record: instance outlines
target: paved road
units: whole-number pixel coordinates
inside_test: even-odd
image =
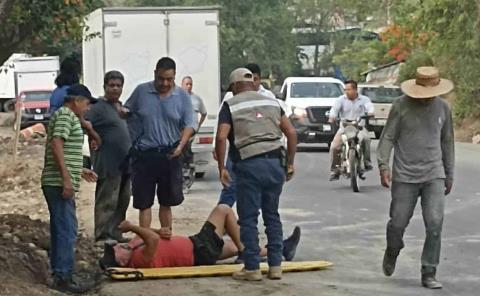
[[[348,180],[344,179],[333,183],[328,182],[328,154],[325,148],[304,147],[297,157],[297,173],[294,179],[286,186],[281,200],[282,216],[285,231],[289,233],[294,225],[301,225],[303,235],[295,260],[308,260],[325,259],[333,262],[335,266],[331,270],[308,273],[286,274],[282,281],[265,281],[261,284],[239,283],[227,278],[158,281],[124,284],[115,283],[106,286],[101,292],[106,295],[154,295],[161,290],[163,295],[221,295],[228,293],[251,295],[439,295],[473,296],[480,294],[480,223],[479,219],[480,207],[480,146],[457,144],[457,163],[455,187],[447,201],[443,237],[442,259],[438,274],[444,285],[444,289],[440,291],[430,291],[420,287],[420,257],[424,234],[423,221],[418,207],[405,236],[406,247],[400,255],[395,274],[390,278],[386,278],[381,271],[381,262],[385,245],[385,225],[388,218],[389,192],[379,186],[378,171],[371,172],[362,184],[361,193],[353,193],[348,186]],[[211,204],[215,202],[219,187],[213,167],[204,180],[195,184],[191,197]]]

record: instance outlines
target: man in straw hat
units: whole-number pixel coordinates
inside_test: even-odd
[[[404,232],[412,216],[419,196],[421,197],[422,213],[426,230],[426,236],[421,261],[422,285],[427,288],[434,289],[442,288],[441,283],[436,280],[436,268],[439,262],[441,243],[441,236],[444,211],[445,195],[449,194],[453,185],[454,162],[454,138],[451,112],[446,101],[439,97],[452,91],[454,87],[451,81],[440,78],[438,69],[434,67],[419,67],[416,72],[416,79],[406,81],[400,85],[405,96],[395,101],[392,107],[377,150],[378,163],[381,176],[381,182],[384,187],[389,188],[391,183],[391,190],[392,198],[390,208],[390,219],[387,225],[387,243],[383,263],[383,271],[386,276],[390,276],[394,273],[397,256],[404,246],[403,237]],[[390,170],[389,161],[392,148],[394,148],[393,175]]]

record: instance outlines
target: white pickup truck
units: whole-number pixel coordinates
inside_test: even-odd
[[[339,96],[343,95],[344,85],[340,80],[328,77],[287,77],[282,85],[281,92],[286,104],[286,112],[297,132],[298,143],[325,143],[329,146],[335,134],[335,128],[328,122],[330,109],[335,101]]]

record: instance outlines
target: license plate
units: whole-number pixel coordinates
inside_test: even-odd
[[[323,125],[323,131],[331,131],[331,126],[329,125]]]
[[[43,120],[44,119],[44,115],[34,115],[34,120]]]

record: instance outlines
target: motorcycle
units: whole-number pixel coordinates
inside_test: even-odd
[[[359,126],[359,124],[361,119],[365,119],[368,125],[368,116],[363,116],[358,120],[345,120],[341,122],[344,131],[342,135],[341,163],[340,168],[340,174],[350,180],[351,189],[355,192],[360,192],[360,187],[359,180],[365,180],[364,172],[365,172],[362,147],[358,134],[365,127]]]
[[[184,194],[187,194],[192,186],[194,182],[195,176],[195,170],[194,155],[192,151],[192,148],[193,136],[189,141],[186,148],[183,153],[183,165],[182,169],[183,175],[183,190]]]

